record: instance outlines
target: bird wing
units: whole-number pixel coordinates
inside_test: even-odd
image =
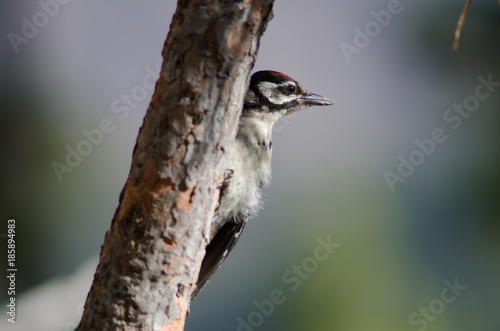
[[[204,286],[211,278],[232,250],[236,244],[246,224],[246,220],[236,219],[231,219],[222,226],[207,246],[205,256],[203,260],[199,276],[196,287],[192,294],[191,299],[194,299]]]

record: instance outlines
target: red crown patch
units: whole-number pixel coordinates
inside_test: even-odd
[[[271,74],[279,76],[283,76],[293,80],[295,81],[295,79],[288,75],[284,74],[280,72],[274,71],[269,71]]]

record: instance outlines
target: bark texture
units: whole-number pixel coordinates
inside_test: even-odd
[[[131,170],[120,196],[119,204],[101,249],[100,261],[85,306],[79,330],[183,330],[192,292],[209,238],[209,226],[218,198],[218,187],[222,181],[225,161],[224,155],[234,141],[249,73],[254,63],[261,35],[272,16],[272,0],[209,1],[197,0],[179,0],[163,50],[163,65],[153,98],[149,106],[134,149]]]

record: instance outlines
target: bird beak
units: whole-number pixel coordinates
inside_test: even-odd
[[[334,104],[334,100],[327,98],[323,96],[306,91],[305,95],[301,98],[304,104],[308,106],[315,106],[313,105],[324,106],[332,105]]]

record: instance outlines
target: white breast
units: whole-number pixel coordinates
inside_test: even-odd
[[[228,156],[228,186],[225,188],[219,204],[218,212],[212,225],[212,231],[214,231],[227,220],[233,218],[245,221],[249,217],[253,217],[261,207],[261,187],[269,184],[271,177],[271,159],[272,153],[271,132],[273,123],[266,122],[257,117],[241,117],[238,135]]]

